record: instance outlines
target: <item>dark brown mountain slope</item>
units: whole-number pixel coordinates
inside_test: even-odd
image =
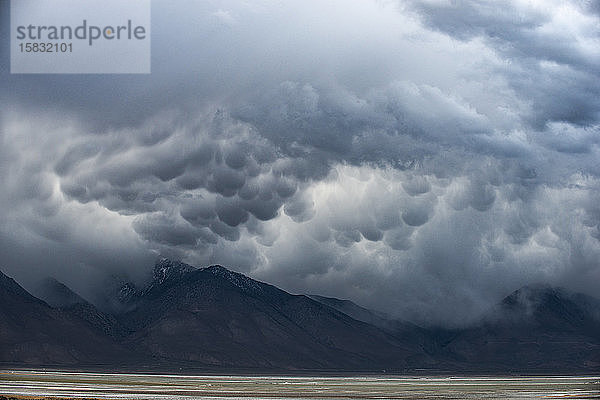
[[[371,325],[355,320],[347,315],[302,295],[292,295],[273,286],[256,281],[218,266],[192,270],[181,264],[167,266],[169,278],[163,280],[166,260],[157,266],[154,283],[134,297],[135,309],[120,316],[121,323],[136,333],[130,338],[131,342],[159,357],[236,367],[339,369],[346,370],[403,369],[416,363],[426,363],[427,357],[420,348],[407,344]],[[183,273],[180,268],[188,268]]]

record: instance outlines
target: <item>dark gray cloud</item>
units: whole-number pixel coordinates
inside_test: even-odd
[[[509,1],[501,7],[494,1],[455,2],[451,1],[430,2],[417,0],[410,3],[429,26],[464,41],[481,40],[505,59],[505,65],[498,66],[498,73],[507,75],[508,83],[522,98],[530,101],[532,106],[528,121],[539,128],[552,121],[564,121],[581,125],[597,122],[600,105],[598,98],[600,66],[598,51],[600,32],[597,15],[589,15],[589,10],[595,7],[591,3],[558,1],[534,2]]]
[[[525,3],[414,1],[406,4],[338,1],[328,2],[244,3],[224,1],[153,3],[152,74],[148,76],[36,76],[2,74],[0,136],[0,246],[3,268],[25,284],[52,274],[91,298],[99,297],[101,278],[114,275],[143,282],[153,259],[160,254],[200,265],[219,263],[293,291],[343,297],[424,324],[459,324],[469,322],[504,295],[522,285],[539,282],[561,285],[593,294],[600,276],[600,208],[598,36],[599,17],[592,3],[559,2]]]

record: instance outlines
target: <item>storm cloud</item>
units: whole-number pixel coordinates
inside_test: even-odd
[[[200,266],[218,263],[294,292],[341,297],[425,325],[470,323],[503,296],[525,284],[548,283],[594,294],[600,277],[600,35],[600,16],[591,2],[490,2],[416,1],[339,1],[241,2],[226,1],[153,3],[152,74],[147,76],[10,75],[2,69],[0,139],[0,234],[1,268],[26,285],[51,274],[90,298],[99,297],[105,277],[114,276],[143,282],[159,254]],[[2,2],[4,20],[9,3]]]

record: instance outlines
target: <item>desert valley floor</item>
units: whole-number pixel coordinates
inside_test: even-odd
[[[594,376],[568,377],[434,377],[400,376],[324,377],[240,376],[205,376],[138,374],[81,373],[46,371],[6,371],[0,371],[0,398],[10,399],[18,398],[155,399],[217,399],[221,398],[240,399],[432,399],[561,399],[568,398],[587,399],[600,398],[600,377]]]

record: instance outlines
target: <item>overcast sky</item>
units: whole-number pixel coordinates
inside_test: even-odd
[[[594,294],[600,281],[600,11],[597,1],[510,1],[379,0],[198,1],[152,2],[152,75],[9,75],[8,70],[8,1],[2,0],[0,107],[0,268],[26,286],[45,276],[54,276],[91,299],[101,291],[106,276],[117,275],[143,283],[160,254],[200,266],[218,263],[295,293],[311,293],[343,298],[423,324],[461,324],[471,320],[513,290],[527,284],[546,283]]]

